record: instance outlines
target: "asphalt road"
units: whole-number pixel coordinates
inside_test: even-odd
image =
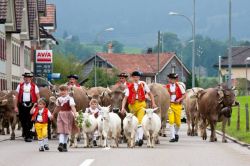
[[[211,143],[208,141],[202,141],[200,137],[190,137],[186,136],[186,126],[183,124],[180,136],[180,141],[177,143],[168,143],[169,138],[161,138],[161,144],[156,146],[154,149],[147,149],[145,143],[142,148],[138,148],[130,149],[126,148],[125,144],[121,145],[119,149],[101,148],[91,148],[85,149],[81,147],[75,149],[71,147],[67,153],[61,153],[57,151],[58,142],[55,140],[50,141],[50,146],[51,150],[46,152],[39,152],[37,142],[35,141],[31,143],[26,143],[20,138],[14,141],[8,141],[0,142],[0,166],[91,166],[166,166],[250,166],[250,150],[237,144],[231,142],[227,143],[221,143],[221,139],[218,135],[219,142]],[[82,146],[82,142],[80,142],[79,146]]]

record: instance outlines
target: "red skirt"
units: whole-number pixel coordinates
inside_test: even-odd
[[[71,134],[72,132],[75,133],[79,131],[79,130],[76,124],[75,123],[75,119],[73,113],[70,111],[59,111],[57,119],[57,133],[60,134]]]

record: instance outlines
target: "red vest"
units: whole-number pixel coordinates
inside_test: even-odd
[[[32,103],[36,103],[37,101],[37,97],[35,92],[35,88],[36,86],[33,82],[29,83],[31,84],[30,93],[31,97],[31,101]],[[20,83],[20,87],[18,97],[18,102],[21,103],[23,99],[24,87],[24,83]]]
[[[139,100],[140,102],[145,101],[145,96],[144,87],[144,83],[140,83],[138,86],[138,88],[136,92],[134,86],[134,85],[132,82],[131,85],[130,83],[128,87],[129,91],[128,102],[130,104],[134,104],[136,100]],[[138,95],[138,99],[136,99],[136,95]]]
[[[67,102],[63,104],[63,105],[62,107],[60,102],[57,103],[59,103],[59,107],[58,105],[60,111],[71,111],[70,101],[68,100]]]
[[[177,100],[182,97],[182,93],[180,88],[178,84],[179,83],[175,83],[175,88],[176,86],[175,92],[171,92],[170,89],[170,84],[167,84],[166,87],[171,97],[171,95],[176,95],[176,100]]]
[[[37,122],[40,123],[48,123],[48,109],[46,108],[44,108],[44,110],[42,114],[42,117],[43,121],[41,122]],[[36,119],[38,115],[39,111],[38,106],[37,108],[36,106],[35,111],[32,116],[32,121],[35,121],[36,123]]]

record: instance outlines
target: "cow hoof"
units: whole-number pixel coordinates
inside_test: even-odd
[[[1,135],[5,135],[5,132],[3,131],[2,130]]]
[[[210,142],[215,142],[215,138],[210,138]]]
[[[191,136],[191,131],[192,130],[188,129],[187,134],[189,136]]]
[[[198,136],[198,134],[199,133],[195,132],[194,136]]]
[[[157,140],[156,139],[155,144],[160,144],[160,142],[161,141]]]
[[[15,135],[11,135],[10,141],[11,140],[15,140]]]
[[[214,141],[217,142],[217,138],[214,138]]]
[[[228,140],[224,139],[223,138],[222,143],[227,143],[227,141]]]
[[[165,134],[163,134],[162,137],[167,137],[167,135]]]

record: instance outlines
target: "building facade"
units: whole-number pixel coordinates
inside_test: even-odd
[[[39,21],[41,17],[45,18],[52,13],[47,12],[46,7],[51,5],[50,4],[46,4],[46,0],[0,0],[0,90],[11,90],[16,88],[18,84],[22,79],[22,74],[25,72],[33,72],[34,64],[34,57],[33,57],[35,49],[47,49],[48,47],[41,44],[43,40],[47,39],[49,40],[52,38],[48,35],[50,31],[47,32],[45,28],[47,34],[42,36],[42,31],[44,35],[44,32],[40,29],[44,29],[42,22]],[[56,22],[53,20],[54,26]],[[55,18],[55,11],[54,14],[54,18]]]
[[[120,72],[124,72],[128,74],[132,73],[135,69],[143,73],[142,80],[148,83],[159,82],[157,83],[166,84],[168,81],[168,74],[173,72],[179,74],[181,82],[182,80],[185,84],[190,74],[190,72],[176,55],[175,53],[168,53],[160,54],[159,59],[159,75],[158,72],[158,58],[157,54],[124,54],[102,53],[97,53],[96,56],[91,57],[84,62],[83,79],[87,79],[89,74],[94,70],[95,64],[95,58],[96,60],[96,67],[101,68],[108,70],[114,69]]]

